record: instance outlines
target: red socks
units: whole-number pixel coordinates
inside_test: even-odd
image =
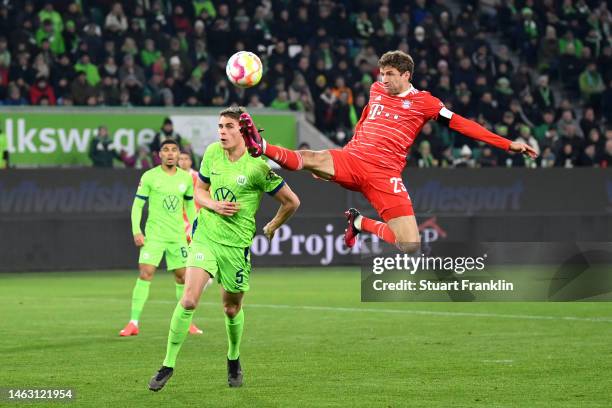
[[[373,233],[386,242],[392,245],[396,245],[396,238],[393,232],[386,223],[377,221],[366,217],[362,217],[361,224],[361,230],[367,232]]]
[[[283,147],[267,144],[265,146],[264,154],[269,158],[277,163],[282,167],[286,169],[295,171],[303,169],[303,160],[301,154],[297,151],[291,150]]]

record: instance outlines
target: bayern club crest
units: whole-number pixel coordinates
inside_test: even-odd
[[[412,104],[409,100],[403,100],[402,104],[402,108],[405,109],[410,109],[410,108]]]

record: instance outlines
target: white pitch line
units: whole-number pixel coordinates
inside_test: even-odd
[[[568,321],[600,322],[601,323],[612,323],[612,317],[594,317],[562,316],[531,315],[515,314],[488,313],[466,312],[440,311],[417,310],[401,309],[341,307],[305,305],[267,304],[245,303],[246,307],[281,309],[308,310],[321,311],[359,313],[383,313],[432,316],[451,317],[499,318],[506,319],[533,320]],[[78,301],[92,301],[123,302],[128,303],[129,299],[107,298],[97,298],[59,297],[56,299],[68,299]],[[149,300],[150,303],[171,304],[175,304],[177,301],[163,300]],[[216,305],[220,306],[220,302],[200,302],[201,305]]]

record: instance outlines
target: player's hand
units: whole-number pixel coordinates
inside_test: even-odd
[[[267,239],[271,241],[274,236],[275,232],[278,229],[271,223],[273,222],[270,222],[264,226],[263,229],[264,235],[265,235]]]
[[[509,151],[526,155],[533,159],[535,159],[538,155],[534,148],[529,145],[525,143],[521,142],[515,142],[517,141],[510,143]]]
[[[222,201],[215,201],[213,205],[213,211],[221,215],[226,216],[232,216],[239,211],[239,207],[238,203],[234,202]]]
[[[134,242],[137,247],[141,247],[144,245],[145,241],[145,236],[141,233],[139,233],[134,235]]]

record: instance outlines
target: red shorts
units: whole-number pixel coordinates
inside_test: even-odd
[[[331,180],[348,189],[361,192],[374,208],[385,222],[400,216],[413,216],[414,212],[410,198],[401,178],[401,174],[395,171],[380,168],[369,164],[354,156],[344,149],[329,150],[332,156],[334,165],[334,176]]]

